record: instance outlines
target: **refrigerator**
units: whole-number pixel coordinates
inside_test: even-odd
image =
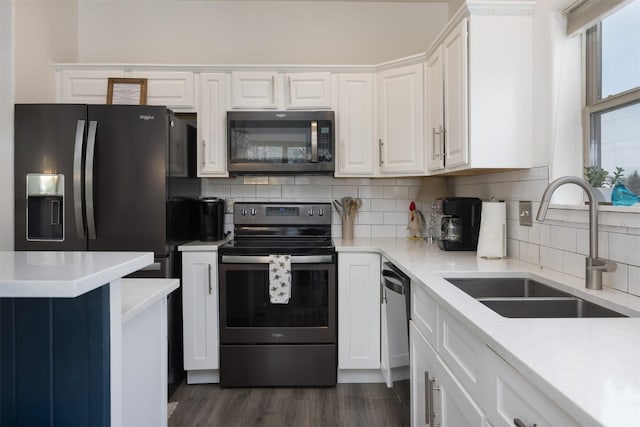
[[[15,250],[91,251],[153,251],[155,264],[133,275],[139,277],[180,277],[177,244],[197,238],[197,199],[177,193],[176,189],[186,190],[191,197],[199,192],[199,184],[195,178],[195,130],[163,106],[55,104],[15,104]],[[175,292],[169,298],[169,391],[176,387],[182,376],[182,353],[181,292]],[[187,184],[176,182],[187,179]]]

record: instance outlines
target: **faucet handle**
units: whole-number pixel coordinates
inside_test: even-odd
[[[606,272],[613,272],[617,270],[617,263],[613,261],[601,258],[591,258],[587,257],[587,270],[600,270]]]

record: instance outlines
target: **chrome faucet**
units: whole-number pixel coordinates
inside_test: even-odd
[[[540,222],[544,222],[551,197],[557,188],[565,184],[575,184],[582,188],[587,194],[589,202],[589,255],[585,260],[586,267],[585,276],[585,285],[587,289],[602,290],[602,271],[610,272],[615,271],[616,266],[615,262],[606,260],[598,257],[598,204],[596,195],[591,185],[583,179],[572,176],[565,176],[556,179],[549,184],[543,194],[536,218]]]

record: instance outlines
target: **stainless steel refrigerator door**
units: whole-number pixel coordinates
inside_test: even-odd
[[[15,109],[14,168],[15,214],[15,250],[87,250],[83,219],[82,188],[82,164],[86,123],[87,105],[57,104],[16,104]],[[27,241],[27,178],[28,174],[62,175],[64,184],[62,199],[62,217],[56,216],[56,220],[64,223],[64,233],[62,239]]]
[[[88,117],[89,129],[95,124],[95,137],[92,156],[91,151],[92,139],[88,140],[85,173],[86,190],[87,222],[89,226],[89,250],[152,251],[158,256],[167,255],[166,236],[166,181],[169,122],[166,108],[160,106],[90,105]],[[95,238],[91,226],[95,223]]]

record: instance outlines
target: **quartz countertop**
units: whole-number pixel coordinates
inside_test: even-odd
[[[412,278],[412,282],[424,287],[441,305],[540,390],[583,425],[636,426],[640,419],[640,298],[608,288],[598,291],[585,289],[583,279],[515,260],[508,259],[490,260],[478,258],[475,252],[447,252],[439,250],[436,244],[400,239],[357,239],[346,241],[335,239],[337,252],[377,252],[396,264]],[[477,277],[506,275],[535,278],[584,298],[634,317],[626,318],[535,319],[512,319],[502,317],[446,281],[444,277]]]
[[[53,298],[76,297],[122,277],[153,263],[153,252],[79,252],[51,251],[8,251],[0,253],[0,297],[40,297]]]
[[[164,298],[181,285],[179,279],[134,278],[136,279],[122,279],[122,323],[125,323],[155,303],[162,298]]]
[[[187,252],[210,251],[217,252],[219,246],[227,242],[227,239],[217,241],[194,241],[183,244],[178,246],[178,250],[183,252]]]

